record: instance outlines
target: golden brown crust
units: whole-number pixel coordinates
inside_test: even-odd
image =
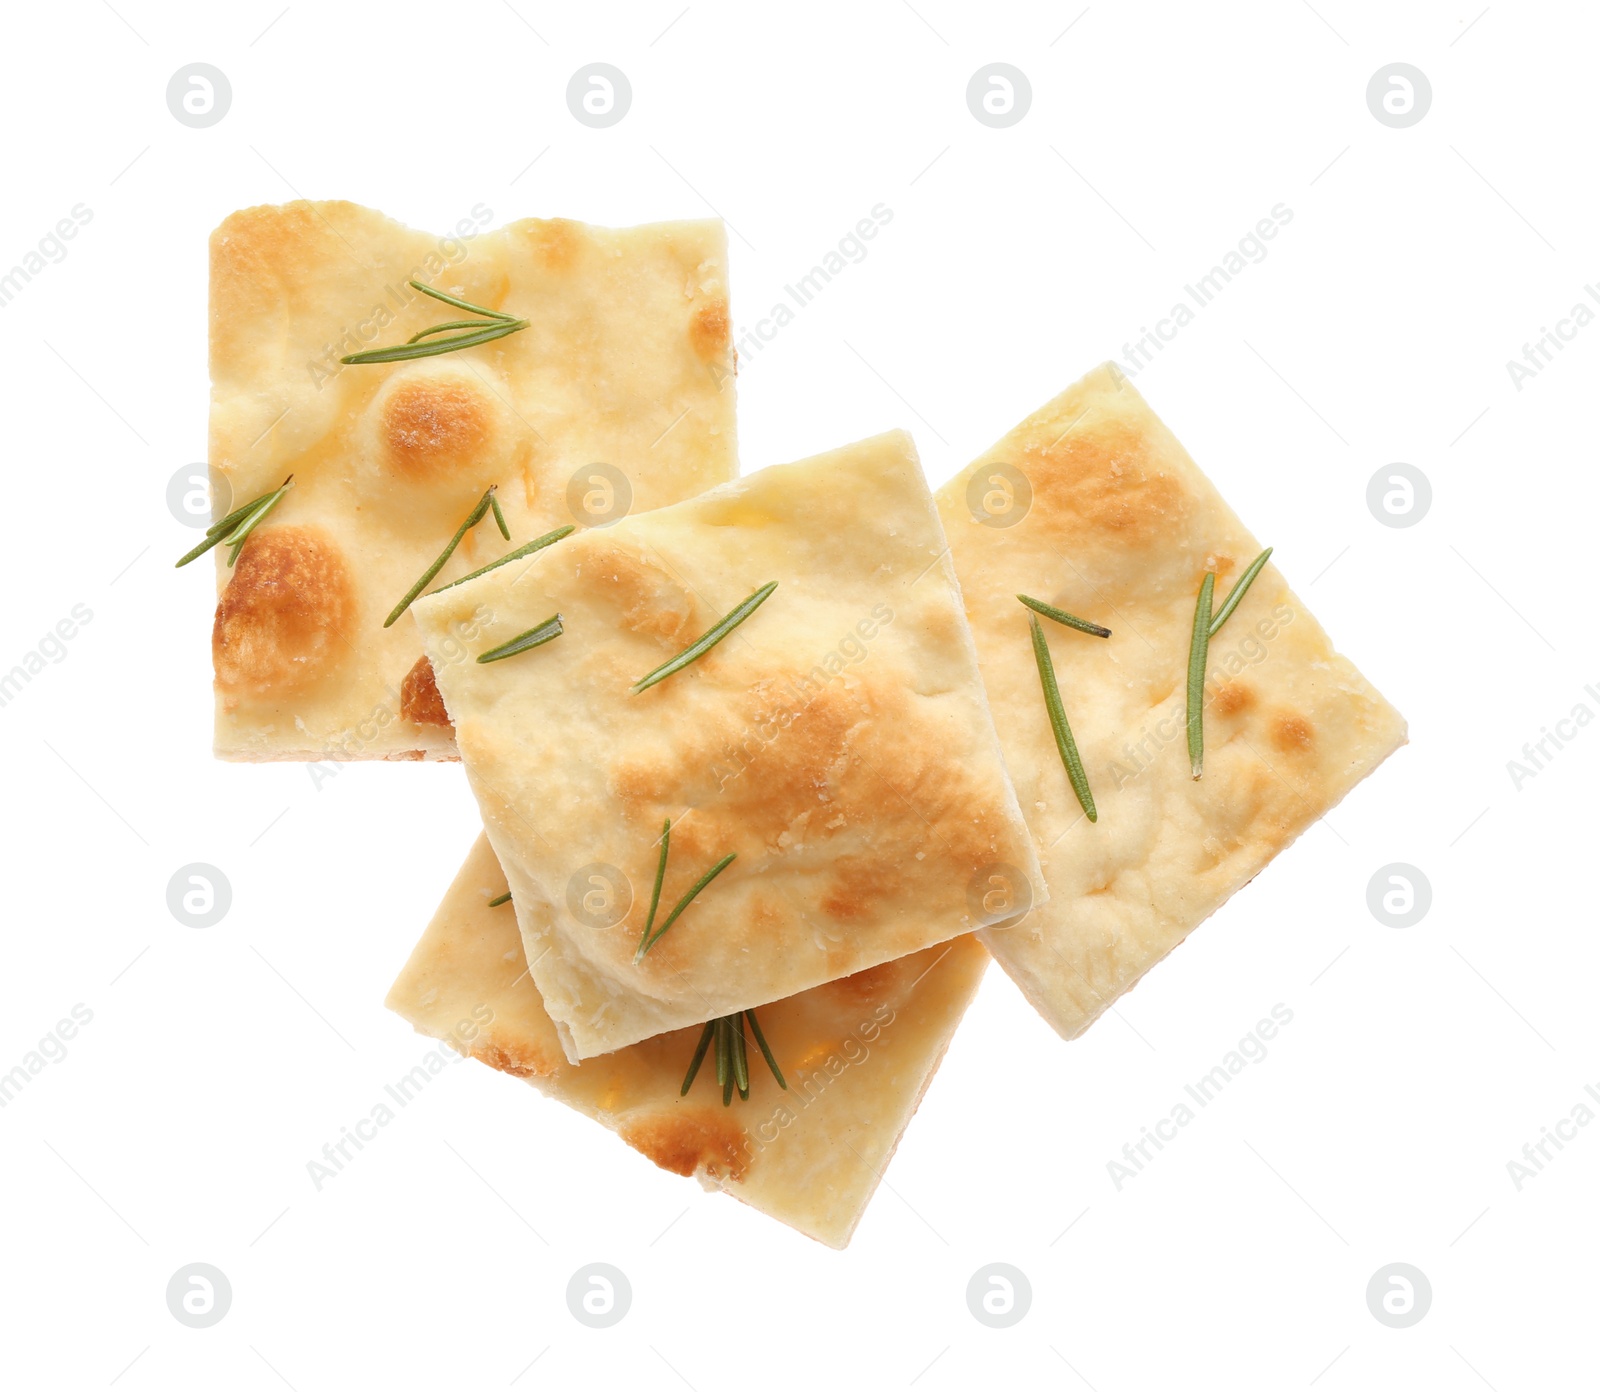
[[[526,240],[542,265],[553,271],[563,272],[572,270],[580,253],[582,225],[566,219],[544,219],[532,221],[524,225]]]
[[[622,1139],[662,1168],[685,1177],[703,1173],[709,1177],[736,1182],[743,1179],[750,1163],[745,1129],[729,1113],[686,1108],[680,1111],[650,1113],[624,1122],[619,1131]]]
[[[440,379],[421,377],[406,382],[389,394],[384,404],[380,429],[387,460],[403,475],[433,476],[450,473],[472,462],[484,449],[490,437],[493,420],[491,405],[481,387],[459,378]]]
[[[798,692],[805,673],[772,670],[770,683],[699,710],[694,725],[675,729],[675,736],[617,761],[612,778],[620,812],[645,845],[666,816],[685,801],[697,810],[674,831],[674,853],[663,894],[668,903],[685,890],[704,864],[732,851],[748,860],[780,858],[787,848],[802,848],[829,938],[843,937],[840,970],[851,967],[850,931],[870,927],[895,905],[920,897],[955,914],[965,910],[967,884],[1013,835],[1004,814],[942,745],[945,720],[912,695],[896,675],[864,668],[854,688],[831,683],[808,693],[807,703],[784,705],[767,691]],[[682,935],[665,937],[652,953],[653,964],[667,973],[688,969],[704,947]],[[778,730],[782,731],[761,745],[747,774],[732,777],[727,751],[752,730]],[[625,922],[636,937],[643,927],[644,904]],[[717,648],[699,662],[711,665],[732,655]]]
[[[259,528],[247,539],[215,612],[212,645],[217,688],[231,694],[301,689],[316,682],[337,661],[345,627],[352,621],[356,606],[350,579],[336,546],[321,530],[308,527]]]
[[[1040,522],[1049,528],[1064,548],[1091,539],[1132,551],[1147,549],[1189,525],[1189,494],[1165,466],[1148,433],[1129,422],[1118,421],[1071,429],[1052,442],[1029,442],[1016,463],[1030,481]]]
[[[416,724],[450,728],[451,721],[438,688],[432,666],[427,656],[420,656],[401,683],[401,712],[404,717]]]
[[[516,1077],[526,1079],[549,1077],[559,1071],[560,1065],[536,1053],[520,1053],[495,1043],[490,1043],[472,1050],[471,1056],[497,1070]]]
[[[1220,686],[1212,700],[1210,709],[1222,716],[1230,716],[1249,710],[1255,705],[1256,699],[1253,689],[1243,682],[1229,681]]]
[[[673,652],[672,641],[685,635],[695,611],[695,598],[658,561],[632,548],[615,546],[600,548],[586,571],[597,591],[615,603],[621,624],[631,632],[656,636],[664,641],[664,655]]]
[[[673,740],[618,762],[614,783],[625,815],[642,830],[659,820],[655,813],[678,795],[687,795],[700,809],[682,834],[697,849],[708,850],[741,835],[753,846],[775,847],[785,841],[846,839],[870,824],[876,849],[900,842],[920,844],[930,832],[964,875],[979,865],[1005,826],[988,809],[962,800],[974,790],[963,770],[942,755],[937,740],[940,724],[894,675],[866,668],[852,688],[835,683],[807,689],[805,671],[774,669],[769,680],[702,713],[693,728],[681,730]],[[721,781],[720,759],[750,730],[775,731],[749,776]],[[717,661],[715,648],[700,663]]]
[[[1312,723],[1301,715],[1288,711],[1281,711],[1273,717],[1271,725],[1273,746],[1283,753],[1298,753],[1308,751],[1313,747],[1314,733]]]
[[[725,356],[729,347],[730,323],[727,302],[716,302],[707,305],[696,312],[690,323],[690,338],[696,352],[702,359],[710,361]]]

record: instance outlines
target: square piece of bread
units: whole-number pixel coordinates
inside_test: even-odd
[[[834,1248],[845,1247],[978,986],[989,958],[973,936],[963,937],[763,1007],[757,1019],[789,1087],[780,1089],[752,1040],[748,1047],[750,1096],[724,1107],[708,1052],[686,1097],[679,1093],[700,1033],[690,1027],[575,1065],[569,1063],[526,967],[519,929],[509,906],[488,907],[507,885],[487,839],[481,836],[388,996],[387,1004],[423,1034],[440,1039],[598,1121],[667,1171],[697,1178],[706,1189],[722,1191]]]
[[[1186,740],[1187,669],[1197,596],[1206,571],[1216,572],[1216,606],[1262,549],[1123,374],[1110,364],[1099,367],[1015,428],[937,495],[1006,757],[1038,847],[1052,898],[1013,925],[982,935],[994,956],[1058,1033],[1073,1038],[1405,740],[1405,722],[1330,641],[1270,562],[1210,643],[1205,703],[1203,777],[1193,780]],[[1106,640],[1042,619],[1064,706],[1098,810],[1098,823],[1086,819],[1057,750],[1019,592],[1114,630]]]
[[[413,606],[489,837],[509,879],[534,980],[572,1061],[783,998],[1012,916],[1016,899],[1045,897],[1035,853],[1000,755],[940,523],[909,436],[895,431],[798,463],[770,467],[688,501],[583,533]],[[762,605],[706,654],[644,691],[632,688],[771,581],[778,585]],[[666,818],[673,823],[656,927],[725,856],[736,856],[638,963]],[[563,636],[501,661],[471,660],[560,614]],[[481,635],[465,654],[455,636],[476,615]]]
[[[218,516],[294,480],[293,487],[248,540],[231,570],[216,548],[215,753],[233,761],[454,758],[454,741],[409,619],[384,629],[384,619],[436,558],[488,487],[496,484],[512,541],[486,515],[432,583],[438,587],[559,526],[594,525],[690,496],[737,474],[724,228],[710,220],[611,230],[564,221],[521,220],[490,232],[485,208],[444,238],[409,229],[374,211],[341,201],[243,209],[227,218],[211,237],[211,466]],[[412,279],[530,324],[492,342],[408,362],[342,365],[341,356],[403,343],[427,327],[473,317],[412,289]],[[476,635],[469,617],[460,639]]]

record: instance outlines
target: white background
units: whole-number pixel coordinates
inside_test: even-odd
[[[1592,853],[1600,729],[1591,726],[1518,792],[1505,764],[1600,681],[1593,608],[1595,326],[1518,391],[1505,366],[1598,277],[1593,10],[1577,4],[1384,3],[858,4],[415,5],[77,3],[8,8],[2,271],[82,202],[93,221],[1,311],[7,568],[0,670],[20,661],[78,603],[94,618],[0,714],[8,778],[0,1072],[18,1062],[78,1002],[94,1019],[0,1114],[5,1243],[0,1381],[24,1388],[649,1387],[974,1387],[1478,1388],[1591,1385],[1600,1126],[1589,1126],[1518,1192],[1506,1165],[1600,1081]],[[166,480],[206,451],[206,234],[230,209],[297,195],[348,198],[441,232],[472,208],[623,223],[718,212],[731,221],[736,325],[746,330],[878,202],[893,222],[740,376],[740,430],[747,469],[906,425],[937,482],[1168,309],[1277,203],[1294,214],[1276,240],[1136,379],[1342,647],[1411,720],[1412,742],[1076,1044],[1057,1041],[994,968],[848,1253],[838,1255],[652,1166],[580,1117],[475,1063],[454,1067],[319,1193],[305,1167],[428,1048],[380,1000],[474,836],[475,813],[459,767],[354,765],[317,790],[303,766],[227,766],[211,761],[207,567],[170,568],[195,537],[167,513]],[[1119,1193],[1106,1165],[1279,1001],[1295,1013],[1268,1053]],[[591,1260],[622,1267],[634,1290],[627,1319],[593,1331],[567,1313],[566,1280]],[[566,109],[568,76],[593,60],[625,70],[634,102],[618,126],[586,129]],[[189,861],[223,869],[234,904],[214,929],[182,927],[165,906],[168,877]],[[974,70],[1000,59],[1029,75],[1032,109],[1008,130],[979,125],[964,100]],[[966,1281],[991,1260],[1026,1272],[1033,1306],[1011,1329],[989,1330],[967,1312]],[[193,1331],[167,1312],[168,1277],[195,1260],[225,1271],[234,1297],[220,1324]],[[190,130],[167,111],[167,79],[193,60],[223,69],[234,99],[219,125]],[[1390,861],[1425,871],[1433,908],[1415,928],[1385,928],[1367,910],[1367,880]],[[1428,475],[1433,507],[1413,528],[1382,527],[1365,505],[1368,478],[1398,460]],[[1427,1273],[1433,1306],[1414,1328],[1388,1329],[1367,1310],[1368,1278],[1397,1260]],[[1364,97],[1372,73],[1399,60],[1428,74],[1432,109],[1407,130],[1379,124]]]

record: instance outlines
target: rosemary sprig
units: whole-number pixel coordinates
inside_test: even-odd
[[[1060,624],[1097,637],[1106,638],[1111,637],[1111,629],[1078,617],[1027,595],[1017,594],[1019,601],[1032,610]]]
[[[518,322],[514,316],[501,311],[495,311],[449,294],[415,280],[410,280],[409,285],[420,292],[455,308],[494,319],[511,322]]]
[[[647,920],[633,961],[638,964],[659,939],[669,930],[698,894],[736,858],[736,853],[729,853],[702,875],[680,900],[660,927],[652,932],[669,852],[671,823],[669,817],[664,824],[653,893]]]
[[[1202,776],[1204,688],[1211,628],[1215,573],[1208,571],[1205,575],[1198,595],[1193,623],[1187,682],[1187,740],[1193,779],[1198,780]]]
[[[243,505],[209,527],[204,540],[175,563],[175,568],[182,568],[220,543],[228,543],[231,549],[228,566],[233,567],[245,540],[293,486],[292,473],[278,489]]]
[[[717,1081],[723,1091],[723,1104],[726,1108],[730,1104],[733,1085],[729,1017],[722,1017],[717,1020],[714,1038],[716,1047],[716,1067]]]
[[[749,1100],[749,1076],[743,1013],[739,1012],[729,1020],[729,1027],[732,1069],[741,1100]]]
[[[485,324],[482,319],[448,321],[420,331],[410,339],[407,340],[407,344],[414,344],[424,339],[440,333],[464,329],[476,330],[492,326]]]
[[[206,537],[214,537],[221,533],[228,533],[253,509],[259,504],[266,495],[261,498],[254,499],[231,512],[222,519],[208,527],[205,533]]]
[[[1214,637],[1227,619],[1233,612],[1272,554],[1273,548],[1268,547],[1253,561],[1242,574],[1221,607],[1213,615],[1209,628],[1209,636]]]
[[[228,567],[233,568],[246,540],[282,497],[282,493],[278,492],[274,495],[270,495],[249,512],[223,540],[229,546]]]
[[[447,562],[467,532],[479,522],[488,510],[493,500],[497,485],[491,485],[463,522],[439,556],[423,574],[391,612],[384,622],[383,628],[391,627],[422,592]]]
[[[492,492],[490,502],[493,516],[504,540],[511,541],[511,535],[503,512],[498,500],[497,492]]]
[[[736,859],[736,853],[729,853],[702,875],[680,900],[660,927],[639,949],[635,960],[639,961],[672,926],[702,890]]]
[[[480,665],[508,658],[542,645],[562,635],[564,630],[560,613],[499,646],[480,654],[476,660]]]
[[[704,1026],[680,1090],[680,1096],[687,1095],[712,1044],[716,1045],[715,1071],[718,1084],[722,1089],[724,1105],[730,1105],[733,1091],[736,1087],[742,1100],[748,1100],[750,1086],[748,1056],[743,1026],[746,1020],[768,1066],[780,1087],[787,1090],[787,1083],[769,1047],[753,1010],[747,1010],[707,1022]]]
[[[365,351],[340,358],[343,364],[380,364],[442,354],[492,341],[529,327],[530,321],[480,306],[412,280],[411,287],[439,301],[481,317],[442,323],[421,331],[402,345]],[[466,330],[448,338],[433,338],[436,334]]]
[[[1098,814],[1077,747],[1065,714],[1053,665],[1045,635],[1037,618],[1030,618],[1032,644],[1045,701],[1058,751],[1080,805],[1091,823],[1096,822]]]
[[[780,1087],[787,1090],[787,1084],[762,1031],[753,1009],[744,1012],[750,1024],[752,1033],[763,1056]]]
[[[679,654],[635,683],[631,690],[636,694],[654,685],[688,665],[713,647],[753,613],[778,588],[778,581],[772,581],[760,588]]]
[[[1216,576],[1213,572],[1207,572],[1198,598],[1189,661],[1187,699],[1188,742],[1193,780],[1202,777],[1203,746],[1204,683],[1209,653],[1209,642],[1232,614],[1271,556],[1273,548],[1268,547],[1254,559],[1242,574],[1219,609],[1213,614],[1211,608]]]
[[[417,342],[350,355],[339,359],[342,363],[350,365],[380,364],[439,355],[492,341],[529,327],[529,321],[498,322],[474,332],[425,342]]]
[[[505,904],[511,901],[512,895],[509,890],[500,896],[488,901],[488,907],[497,907]]]
[[[641,938],[639,953],[643,953],[645,944],[650,936],[659,904],[670,846],[671,821],[668,817],[664,822],[657,867],[647,919]]]
[[[686,1096],[696,1076],[711,1043],[716,1030],[717,1021],[706,1021],[680,1091],[680,1096]]]
[[[429,593],[436,594],[476,578],[508,563],[534,553],[551,545],[575,531],[575,525],[569,524],[544,535],[510,552],[498,559]]]

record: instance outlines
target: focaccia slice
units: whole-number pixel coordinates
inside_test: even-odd
[[[491,842],[506,869],[536,984],[572,1061],[785,997],[1014,915],[1016,901],[1045,897],[1036,855],[1002,762],[942,531],[910,438],[896,431],[799,463],[771,467],[689,501],[571,537],[541,553],[419,602],[414,609]],[[657,927],[697,880],[728,854],[736,857],[638,964],[665,818],[673,823]],[[684,649],[759,588],[775,580],[778,589],[719,645],[660,683],[635,694],[633,684]],[[505,661],[455,660],[459,627],[477,615],[480,655],[560,614],[564,635]]]
[[[1270,563],[1211,643],[1206,691],[1204,777],[1192,779],[1186,740],[1187,665],[1197,596],[1205,571],[1215,570],[1217,603],[1262,549],[1122,373],[1110,364],[1098,368],[1015,428],[937,495],[1006,757],[1038,846],[1052,898],[1015,925],[983,934],[992,954],[1059,1034],[1074,1037],[1405,740],[1404,720],[1342,656]],[[1066,709],[1098,809],[1098,823],[1086,819],[1057,752],[1020,592],[1113,629],[1107,641],[1043,621]]]
[[[213,630],[216,754],[230,760],[454,758],[454,741],[409,619],[384,629],[384,619],[430,565],[488,487],[495,484],[513,539],[505,542],[489,516],[472,529],[433,585],[442,585],[555,528],[592,525],[685,498],[737,474],[724,228],[716,220],[669,223],[615,230],[562,221],[524,220],[490,231],[482,206],[449,237],[431,236],[344,201],[247,208],[227,218],[211,237],[211,465],[218,501],[237,506],[274,490],[292,473],[295,485],[245,545],[232,570],[216,549],[219,600]],[[470,317],[409,287],[413,279],[531,324],[493,342],[408,362],[342,365],[341,356],[404,343],[423,328]],[[471,643],[477,627],[468,616],[458,639]]]
[[[846,1246],[978,986],[989,957],[973,937],[962,937],[762,1008],[757,1018],[789,1086],[781,1089],[751,1044],[749,1098],[724,1107],[708,1055],[687,1097],[679,1094],[700,1031],[682,1029],[576,1065],[567,1062],[555,1028],[526,969],[521,938],[510,906],[488,907],[507,885],[487,839],[481,836],[388,996],[387,1005],[425,1035],[439,1038],[600,1122],[661,1167],[726,1193],[834,1248]]]

